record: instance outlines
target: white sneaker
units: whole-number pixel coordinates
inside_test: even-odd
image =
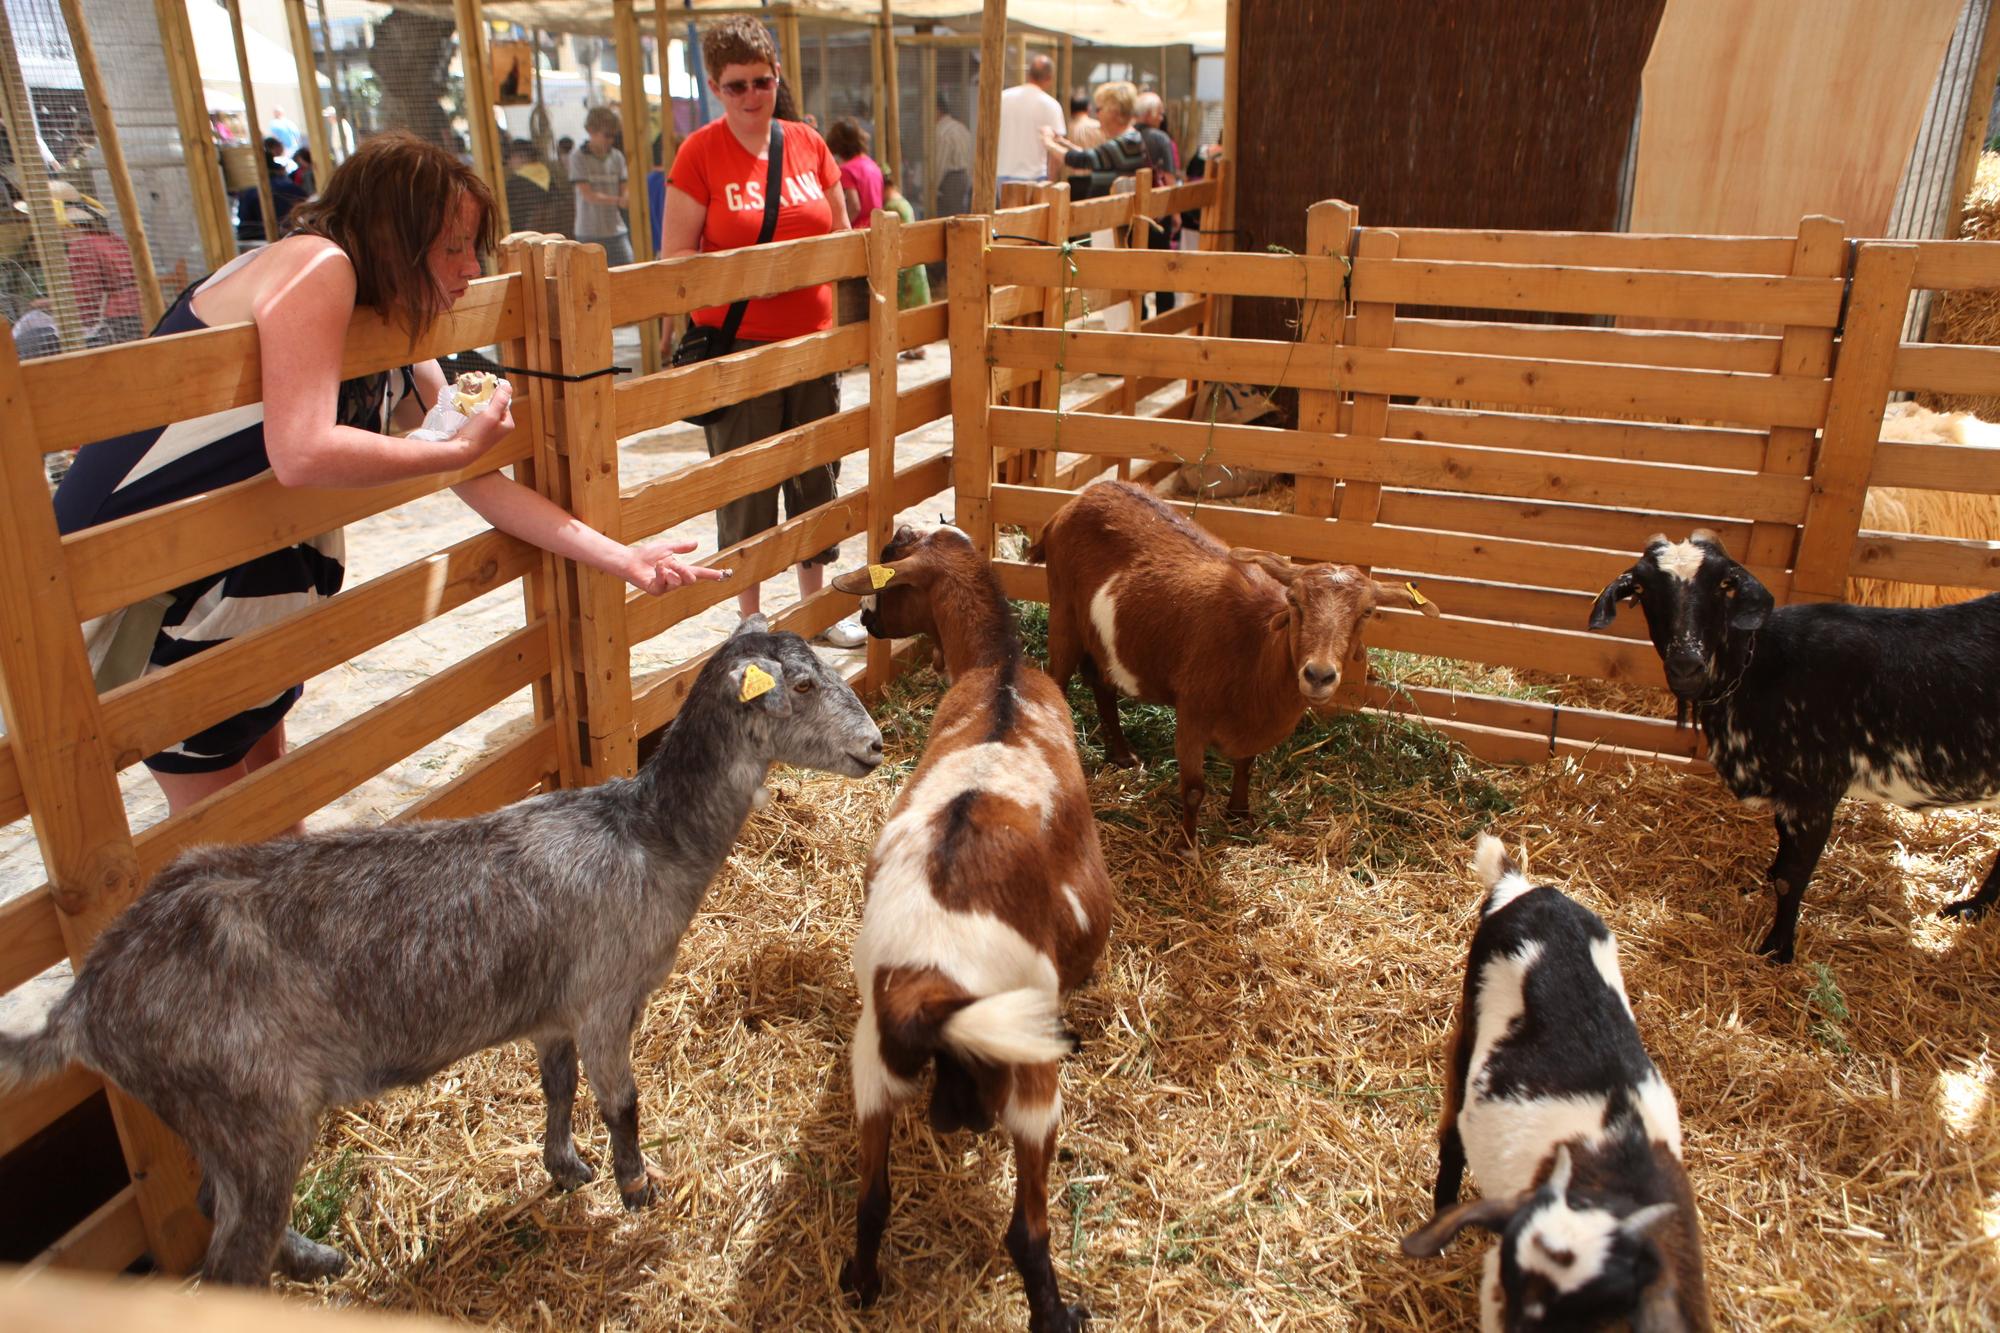
[[[849,616],[829,626],[814,638],[813,642],[839,649],[853,649],[863,646],[869,637],[856,616]]]

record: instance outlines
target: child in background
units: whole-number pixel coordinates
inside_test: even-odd
[[[928,275],[923,265],[913,265],[898,272],[898,310],[906,310],[931,303],[931,296]],[[898,189],[893,168],[884,165],[882,169],[883,191],[883,208],[897,215],[904,224],[915,222],[914,208]],[[913,361],[926,359],[926,348],[919,346],[899,352],[899,359]]]

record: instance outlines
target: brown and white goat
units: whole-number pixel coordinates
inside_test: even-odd
[[[1204,794],[1204,755],[1211,744],[1235,764],[1227,813],[1240,818],[1249,815],[1249,777],[1254,758],[1292,733],[1307,707],[1331,704],[1363,623],[1382,600],[1407,596],[1349,565],[1300,564],[1269,552],[1229,548],[1139,487],[1105,480],[1088,487],[1056,512],[1029,557],[1048,566],[1050,675],[1063,687],[1080,664],[1096,701],[1109,762],[1125,767],[1136,762],[1116,716],[1119,693],[1177,708],[1176,744],[1186,837],[1192,844]],[[1412,592],[1412,600],[1432,616],[1438,609]]]
[[[1479,1226],[1501,1237],[1486,1257],[1480,1288],[1482,1328],[1488,1331],[1598,1327],[1622,1320],[1638,1333],[1684,1333],[1711,1328],[1694,1201],[1682,1163],[1678,1103],[1644,1050],[1624,988],[1615,938],[1598,917],[1554,888],[1531,883],[1494,837],[1481,836],[1474,863],[1487,894],[1468,960],[1462,1005],[1451,1038],[1433,1219],[1401,1242],[1410,1257],[1434,1257],[1466,1226]],[[1459,1184],[1469,1161],[1484,1197],[1459,1204]]]
[[[930,742],[877,840],[867,871],[867,900],[853,961],[863,1007],[851,1051],[862,1181],[855,1257],[842,1269],[841,1285],[869,1305],[881,1292],[878,1252],[889,1209],[888,1155],[894,1104],[912,1093],[925,1064],[936,1065],[930,1117],[935,1130],[987,1130],[999,1117],[1014,1139],[1017,1197],[1004,1242],[1024,1281],[1035,1333],[1071,1333],[1088,1314],[1062,1302],[1049,1253],[1046,1184],[1060,1115],[1059,1062],[1075,1045],[1061,1019],[1061,997],[1086,979],[1104,949],[1113,900],[1076,749],[1072,718],[1061,690],[1025,660],[1011,610],[992,567],[961,531],[946,526],[923,534],[905,526],[883,550],[880,563],[835,578],[834,587],[864,595],[863,624],[878,638],[930,634],[940,647],[952,685],[936,709]]]

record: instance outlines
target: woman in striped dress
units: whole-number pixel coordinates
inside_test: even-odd
[[[446,388],[435,360],[343,382],[338,377],[346,333],[357,306],[369,306],[418,337],[463,295],[494,241],[495,219],[488,187],[449,153],[400,131],[370,139],[330,177],[322,197],[294,211],[290,236],[241,257],[181,294],[153,332],[157,336],[247,321],[257,325],[264,402],[85,446],[54,495],[59,527],[66,534],[175,502],[270,471],[284,486],[363,487],[472,467],[512,430],[510,387],[502,383],[487,406],[449,440],[403,439],[385,433],[392,425],[414,427]],[[145,670],[165,668],[337,593],[344,575],[341,533],[336,532],[271,552],[173,590]],[[457,494],[498,529],[655,593],[722,573],[678,561],[694,543],[658,541],[630,547],[597,532],[496,469],[455,486]],[[174,813],[283,755],[285,716],[303,692],[296,686],[145,759]]]

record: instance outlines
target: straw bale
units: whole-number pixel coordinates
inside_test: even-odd
[[[1976,814],[1915,815],[1848,804],[1809,898],[1799,966],[1773,969],[1750,951],[1771,910],[1759,886],[1774,842],[1768,818],[1739,808],[1714,781],[1657,770],[1487,769],[1414,724],[1362,718],[1312,719],[1257,771],[1256,824],[1228,825],[1212,801],[1199,863],[1178,852],[1170,713],[1128,704],[1128,728],[1146,768],[1106,769],[1086,704],[1085,763],[1119,906],[1101,973],[1067,1007],[1084,1046],[1064,1070],[1066,1112],[1049,1196],[1063,1284],[1110,1328],[1440,1329],[1473,1323],[1479,1243],[1463,1242],[1432,1264],[1402,1259],[1396,1239],[1427,1217],[1445,1043],[1476,908],[1468,841],[1489,825],[1614,926],[1641,1029],[1680,1099],[1721,1327],[1981,1327],[2000,1322],[2000,1103],[1993,1098],[1992,1016],[2000,1010],[2000,923],[1967,927],[1934,918],[1993,858],[2000,830]],[[1024,1325],[1019,1286],[998,1239],[1011,1212],[1011,1155],[1002,1135],[936,1137],[913,1101],[897,1125],[883,1303],[865,1316],[847,1310],[834,1279],[851,1246],[856,1166],[845,1048],[858,1008],[849,965],[870,841],[923,742],[940,683],[926,671],[900,682],[880,708],[891,760],[873,780],[775,774],[773,803],[750,820],[635,1042],[645,1141],[664,1178],[665,1203],[628,1216],[608,1179],[606,1139],[588,1092],[579,1100],[578,1136],[600,1179],[570,1197],[551,1193],[540,1162],[541,1102],[531,1050],[509,1046],[329,1120],[313,1167],[347,1164],[356,1185],[336,1203],[335,1239],[360,1261],[318,1300],[422,1311],[516,1328],[984,1330]]]
[[[1866,493],[1861,524],[1862,529],[2000,541],[2000,496],[1909,488],[1872,487]],[[2000,460],[2000,428],[1968,412],[1939,413],[1908,401],[1888,404],[1882,423],[1881,439],[1903,442],[1938,443],[1994,450]],[[1944,605],[1983,596],[1985,589],[1849,577],[1846,598],[1857,604],[1897,607],[1927,607]]]
[[[1926,337],[1931,342],[2000,346],[2000,289],[1939,292],[1931,309]],[[1982,153],[1973,183],[1962,205],[1960,240],[2000,240],[2000,153]],[[1925,406],[1940,411],[1968,411],[1988,420],[2000,420],[2000,397],[1922,392],[1917,400]]]

